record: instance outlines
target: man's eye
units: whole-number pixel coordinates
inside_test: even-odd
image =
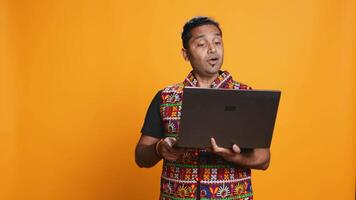
[[[216,41],[215,44],[220,45],[222,43],[220,41]]]
[[[196,46],[200,47],[204,47],[206,45],[203,43],[198,43],[198,45]]]

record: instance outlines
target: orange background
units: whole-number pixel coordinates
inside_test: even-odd
[[[225,62],[222,68],[229,70],[236,79],[257,89],[279,89],[283,91],[271,150],[272,156],[270,168],[266,171],[253,171],[253,182],[256,199],[301,199],[305,200],[326,199],[355,199],[355,122],[356,118],[355,95],[355,0],[303,0],[239,1],[179,0],[124,1],[114,0],[102,1],[0,0],[0,200],[32,200],[157,199],[159,187],[160,164],[152,169],[139,169],[134,162],[134,149],[139,137],[146,110],[155,93],[166,85],[182,81],[190,70],[190,65],[184,61],[180,54],[181,43],[180,32],[185,21],[196,14],[212,16],[221,23],[225,45]]]

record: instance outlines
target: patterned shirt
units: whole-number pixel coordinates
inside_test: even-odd
[[[161,187],[160,200],[175,200],[186,199],[191,200],[202,199],[206,200],[233,199],[249,200],[253,198],[251,179],[251,170],[238,167],[232,163],[228,162],[218,155],[199,149],[187,149],[183,155],[176,161],[172,161],[164,160],[161,178]],[[144,126],[141,131],[144,135],[148,135],[159,138],[170,137],[178,137],[183,96],[183,89],[185,86],[198,87],[198,82],[191,71],[182,83],[174,84],[163,89],[155,98],[156,103],[151,105],[147,114]],[[234,81],[231,76],[227,71],[221,71],[218,77],[212,82],[211,88],[239,89],[252,89],[248,86]],[[151,125],[147,122],[152,117],[158,119],[157,126]]]

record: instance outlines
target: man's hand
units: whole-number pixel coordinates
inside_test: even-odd
[[[257,148],[252,150],[252,151],[245,153],[241,153],[241,149],[235,144],[231,148],[227,148],[219,147],[216,142],[214,138],[211,138],[211,152],[221,156],[222,157],[226,160],[235,164],[241,167],[257,169],[265,170],[268,168],[270,160],[270,150],[267,148]]]
[[[176,148],[172,146],[176,143],[176,138],[172,137],[167,137],[159,143],[157,148],[158,150],[158,154],[168,161],[175,161],[184,153],[184,149],[180,148]]]
[[[216,142],[214,138],[211,138],[211,148],[212,152],[216,154],[221,156],[222,157],[226,160],[232,162],[233,162],[235,158],[239,155],[241,151],[239,147],[235,144],[231,147],[233,148],[227,148],[219,147]]]

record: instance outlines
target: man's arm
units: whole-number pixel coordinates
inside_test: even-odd
[[[160,139],[148,136],[142,135],[136,147],[135,152],[135,160],[136,164],[140,167],[144,167],[149,168],[147,167],[152,167],[161,160],[162,157],[158,156],[155,148],[156,144]]]
[[[211,141],[212,147],[212,152],[223,157],[224,159],[233,163],[241,167],[246,168],[265,170],[269,167],[270,159],[270,152],[269,148],[260,148],[252,149],[251,151],[247,152],[241,152],[240,148],[236,145],[235,145],[230,149],[219,147],[216,143],[216,142],[212,137]]]
[[[160,141],[160,139],[149,136],[142,135],[136,147],[135,154],[135,158],[136,164],[140,167],[145,167],[147,168],[152,167],[156,164],[163,158],[170,161],[174,161],[178,159],[184,152],[184,149],[180,149],[172,147],[176,140],[175,138],[169,137],[165,138],[164,140]],[[156,150],[156,144],[157,146],[157,153]]]

